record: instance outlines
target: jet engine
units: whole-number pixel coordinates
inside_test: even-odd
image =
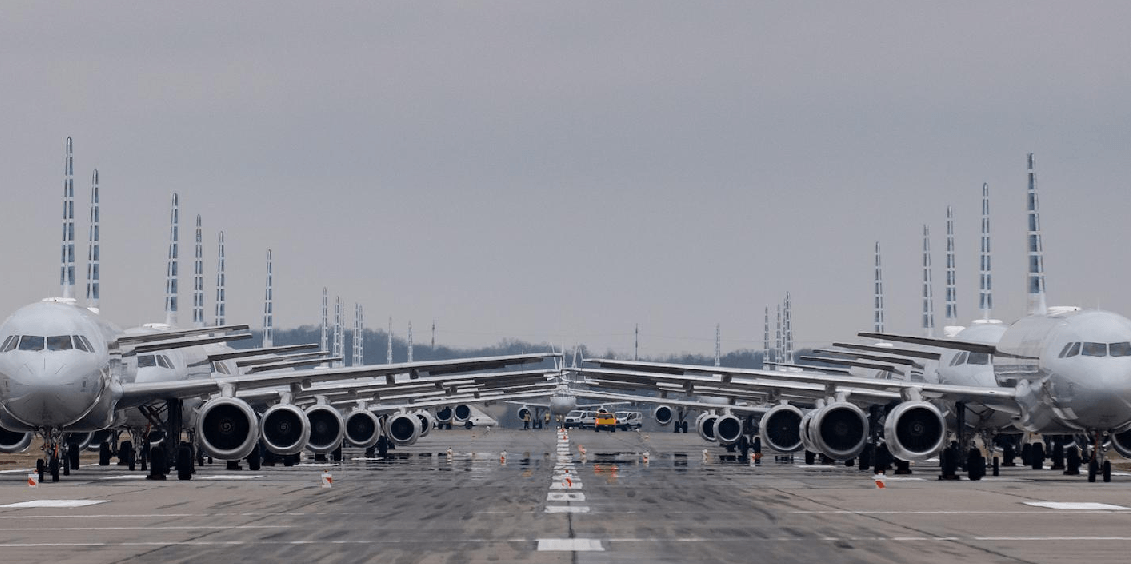
[[[719,416],[712,413],[702,413],[696,418],[695,425],[695,429],[702,439],[710,443],[716,443],[715,428],[716,422]]]
[[[742,420],[736,416],[730,413],[724,413],[715,420],[714,427],[714,435],[718,443],[723,446],[729,446],[735,444],[742,436],[744,428]]]
[[[421,431],[419,437],[422,438],[427,436],[433,427],[433,417],[431,413],[426,410],[419,410],[413,413],[420,420],[421,426]]]
[[[834,460],[845,460],[854,458],[863,450],[868,434],[868,418],[860,408],[850,403],[841,401],[833,403],[815,411],[808,423],[808,438],[817,447],[819,452]]]
[[[368,448],[376,444],[381,434],[380,419],[370,411],[363,409],[355,409],[345,417],[345,438],[352,446]]]
[[[909,401],[898,405],[888,413],[884,426],[884,437],[891,454],[898,459],[910,461],[928,458],[941,450],[946,439],[946,431],[945,418],[936,406],[928,402],[920,401]]]
[[[458,404],[453,411],[453,416],[455,420],[460,422],[467,421],[471,416],[471,409],[469,405],[463,404]]]
[[[449,406],[438,409],[435,415],[438,422],[442,424],[446,424],[451,422],[453,418],[453,409]]]
[[[289,404],[278,404],[270,407],[263,415],[260,421],[260,435],[267,450],[280,455],[292,455],[300,453],[306,446],[311,434],[311,427],[310,422],[305,413],[299,407]]]
[[[1120,455],[1126,458],[1131,458],[1131,429],[1110,435],[1111,445]]]
[[[533,421],[533,415],[530,410],[525,404],[517,409],[516,414],[517,418],[521,421],[528,415],[530,415],[530,417]]]
[[[802,448],[802,442],[800,425],[806,414],[798,408],[788,404],[781,404],[772,408],[764,414],[759,422],[759,430],[762,440],[772,449],[779,452],[789,453],[794,452]]]
[[[240,399],[232,397],[215,397],[203,405],[199,411],[196,428],[202,449],[209,455],[217,459],[230,461],[239,460],[249,455],[256,446],[259,435],[259,425],[256,414],[248,404]]]
[[[420,420],[417,416],[401,411],[399,411],[387,417],[385,424],[386,435],[397,445],[411,445],[416,442],[419,437],[421,432]]]
[[[800,443],[805,450],[811,453],[820,453],[819,448],[810,436],[810,424],[817,411],[815,410],[804,414],[799,425],[799,433]]]
[[[12,431],[0,427],[0,453],[15,453],[25,451],[30,445],[32,441],[33,433],[29,432],[24,433]]]
[[[306,448],[315,453],[330,453],[339,447],[345,434],[345,421],[340,412],[331,406],[324,404],[318,404],[307,408],[306,415],[310,424],[310,436]]]
[[[670,406],[664,405],[659,405],[654,409],[653,414],[654,419],[659,425],[664,426],[670,424],[674,416],[673,410]]]

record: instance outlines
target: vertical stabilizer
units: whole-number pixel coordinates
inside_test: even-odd
[[[364,365],[364,334],[365,332],[363,307],[359,305],[358,307],[356,336],[358,363],[360,365]]]
[[[178,321],[177,313],[178,309],[178,263],[179,251],[178,247],[179,237],[179,200],[178,193],[172,195],[170,218],[170,241],[167,259],[166,297],[165,304],[166,325],[176,326]]]
[[[762,360],[762,368],[768,368],[769,363],[772,361],[770,351],[770,327],[768,307],[765,307],[764,312],[765,321],[764,328],[764,344]]]
[[[993,307],[992,296],[991,271],[990,211],[988,183],[983,184],[981,240],[980,249],[980,265],[979,306],[983,320],[990,321],[991,311]]]
[[[224,232],[220,231],[218,235],[218,247],[217,274],[216,297],[214,314],[215,322],[214,324],[218,326],[226,324],[226,294],[225,287],[226,283],[225,268],[225,251]]]
[[[94,169],[92,177],[92,183],[90,207],[90,220],[86,296],[86,304],[88,309],[95,313],[99,313],[100,277],[100,220],[99,197],[99,177],[98,170]]]
[[[413,362],[413,344],[412,325],[411,321],[408,322],[407,343],[407,360],[409,363]]]
[[[633,360],[635,361],[639,360],[638,358],[639,336],[639,324],[637,323],[634,330],[634,355]]]
[[[325,286],[322,291],[321,318],[320,351],[327,352],[328,346],[328,292]]]
[[[388,323],[387,332],[387,364],[393,364],[393,353],[392,328],[392,320],[390,316]]]
[[[273,346],[273,273],[272,252],[269,248],[267,251],[267,269],[265,299],[263,321],[263,347],[268,348]]]
[[[342,326],[341,297],[336,297],[334,321],[333,344],[332,356],[339,359],[333,362],[333,367],[339,367],[343,366],[342,358],[344,346],[342,343]]]
[[[721,341],[720,326],[718,323],[716,326],[715,349],[715,358],[714,362],[716,367],[721,366]]]
[[[879,333],[884,333],[884,297],[882,273],[882,265],[880,244],[878,240],[875,244],[875,271],[874,300],[874,332]]]
[[[791,306],[791,297],[788,291],[785,298],[783,318],[783,327],[784,343],[785,361],[788,363],[794,363],[794,351],[792,325]]]
[[[433,353],[435,350],[436,325],[435,319],[433,319],[431,327],[431,334],[430,349]]]
[[[944,325],[953,327],[958,325],[956,306],[956,276],[955,257],[953,211],[951,206],[947,206],[946,213],[946,270],[945,293],[945,314]]]
[[[65,147],[64,179],[63,194],[62,241],[61,256],[61,268],[60,277],[61,293],[63,298],[74,298],[75,274],[74,194],[73,177],[73,158],[72,139],[67,137]]]
[[[932,275],[932,265],[931,260],[929,227],[924,224],[923,231],[923,296],[922,294],[923,306],[922,325],[925,337],[934,337],[934,321]]]
[[[352,351],[351,366],[360,366],[359,355],[359,343],[358,343],[360,336],[360,304],[355,303],[355,320],[352,344]]]
[[[203,247],[202,224],[201,215],[196,215],[193,285],[193,326],[199,328],[205,326],[204,315],[203,252]]]
[[[1043,249],[1039,218],[1039,207],[1037,189],[1034,168],[1035,163],[1033,154],[1029,153],[1027,157],[1028,167],[1028,188],[1027,203],[1028,219],[1027,234],[1029,262],[1028,267],[1028,298],[1027,311],[1029,315],[1043,315],[1047,314],[1043,260]]]
[[[774,363],[782,362],[783,345],[782,324],[782,308],[781,304],[778,304],[777,311],[777,315],[775,339]]]

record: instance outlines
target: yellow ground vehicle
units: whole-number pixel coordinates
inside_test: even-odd
[[[595,424],[595,431],[600,431],[604,428],[606,428],[611,432],[615,431],[617,421],[615,415],[605,410],[602,410],[597,413]]]

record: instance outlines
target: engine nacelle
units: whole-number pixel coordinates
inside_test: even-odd
[[[1131,458],[1131,429],[1123,432],[1112,434],[1109,436],[1112,446],[1116,451],[1117,453],[1126,458]]]
[[[382,432],[379,418],[370,411],[363,409],[354,409],[345,418],[345,438],[352,446],[368,448],[376,444]]]
[[[289,404],[277,404],[272,406],[265,412],[260,420],[260,434],[266,449],[280,455],[292,455],[300,453],[306,446],[311,434],[311,427],[310,422],[305,413],[299,407]]]
[[[421,422],[421,431],[419,437],[422,438],[427,436],[433,427],[433,417],[431,413],[426,410],[417,410],[419,411],[413,412]]]
[[[29,432],[16,432],[0,427],[0,453],[13,453],[22,452],[28,449],[32,441],[33,433]]]
[[[819,453],[820,449],[809,435],[810,429],[810,424],[817,411],[816,410],[805,413],[799,425],[799,431],[800,443],[805,450],[812,453]]]
[[[414,415],[400,411],[387,417],[385,421],[385,432],[387,437],[397,445],[410,445],[416,442],[419,437],[421,432],[420,419]]]
[[[531,420],[533,420],[533,415],[530,409],[525,405],[518,407],[516,414],[519,421],[523,421],[529,414]]]
[[[340,446],[345,434],[345,421],[341,413],[331,406],[324,404],[318,404],[307,408],[306,413],[310,426],[310,435],[306,447],[312,452],[322,454],[332,452]]]
[[[664,405],[660,405],[655,408],[653,412],[653,417],[659,425],[664,426],[670,424],[674,416],[674,411],[670,406]]]
[[[259,436],[259,424],[256,414],[248,404],[240,399],[232,397],[214,397],[202,406],[198,414],[196,429],[202,449],[209,455],[217,459],[230,461],[239,460],[249,455],[256,447]]]
[[[805,412],[794,406],[783,403],[772,408],[764,414],[759,422],[759,433],[763,441],[772,449],[779,452],[790,453],[800,450],[803,446],[800,426],[805,416]]]
[[[868,435],[868,418],[861,408],[847,402],[835,402],[813,412],[813,416],[808,423],[808,435],[810,440],[826,457],[836,460],[845,460],[854,458],[862,452]]]
[[[933,456],[943,448],[947,432],[945,419],[940,410],[933,404],[923,401],[910,401],[899,404],[888,413],[884,426],[884,437],[890,453],[897,459],[908,461],[920,460]]]
[[[454,413],[450,406],[446,406],[437,410],[435,416],[438,422],[442,424],[450,423],[453,419]]]
[[[695,429],[702,439],[710,443],[716,443],[715,430],[715,424],[719,416],[711,413],[702,413],[695,419]]]
[[[725,413],[717,418],[714,424],[714,435],[718,443],[722,446],[729,446],[735,444],[742,436],[744,428],[742,420],[736,416],[730,413]]]
[[[456,421],[463,422],[468,420],[471,416],[471,410],[470,406],[463,404],[458,404],[453,410],[453,416]]]

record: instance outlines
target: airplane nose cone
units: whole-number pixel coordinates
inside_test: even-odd
[[[29,425],[37,426],[60,427],[70,424],[84,416],[95,402],[100,391],[97,368],[91,368],[87,365],[46,360],[39,364],[24,364],[5,373],[4,378],[7,391],[5,402],[6,409],[15,418]]]

